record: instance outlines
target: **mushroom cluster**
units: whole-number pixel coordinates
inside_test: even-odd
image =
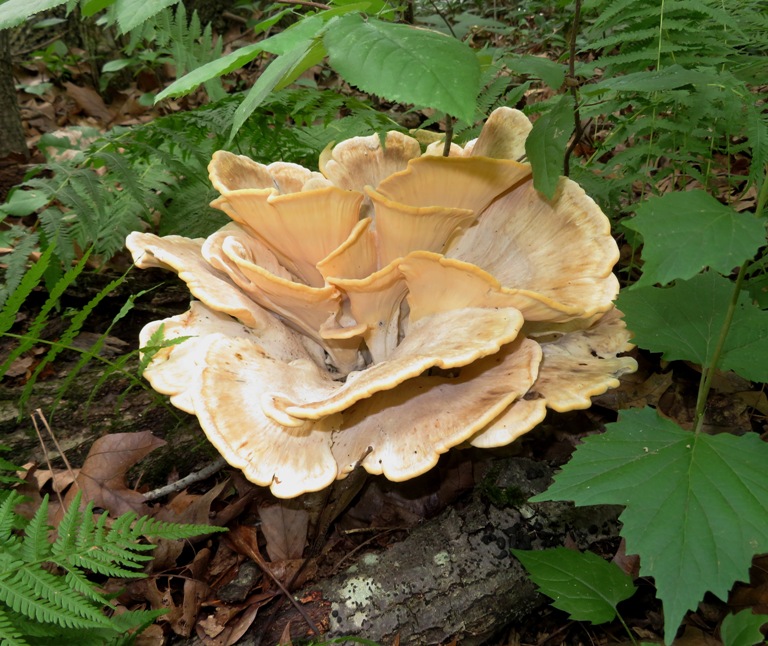
[[[489,117],[479,138],[442,156],[442,143],[423,152],[415,139],[397,132],[345,140],[321,154],[318,173],[290,163],[261,164],[228,152],[216,152],[209,167],[211,181],[222,196],[211,203],[234,220],[204,240],[133,232],[126,241],[138,267],[164,267],[177,272],[195,298],[188,313],[148,324],[140,334],[143,347],[161,329],[168,343],[152,357],[144,376],[179,409],[196,415],[209,439],[231,465],[242,470],[248,479],[285,498],[324,488],[360,464],[368,471],[400,482],[433,468],[441,454],[458,445],[504,446],[542,422],[547,408],[559,411],[588,408],[592,397],[618,385],[618,376],[636,368],[633,358],[617,356],[631,348],[621,315],[612,305],[619,285],[611,270],[619,256],[606,216],[575,182],[561,177],[555,196],[548,201],[533,188],[530,164],[520,162],[531,123],[518,111],[502,107]]]

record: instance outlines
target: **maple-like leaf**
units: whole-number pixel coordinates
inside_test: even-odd
[[[727,274],[736,266],[753,257],[759,248],[765,244],[765,224],[748,213],[739,213],[721,203],[703,190],[670,193],[649,199],[638,207],[635,218],[622,222],[625,226],[640,233],[644,241],[642,256],[644,263],[642,276],[634,285],[638,287],[657,283],[665,285],[676,279],[689,279],[706,267]]]
[[[768,462],[768,445],[752,432],[743,436],[694,434],[661,417],[652,408],[624,411],[618,422],[609,425],[605,434],[587,438],[558,475],[550,489],[531,500],[573,500],[577,505],[618,504],[626,506],[620,517],[628,552],[641,555],[641,575],[654,577],[659,598],[664,602],[666,637],[673,636],[686,611],[695,607],[708,590],[723,599],[735,581],[747,579],[752,556],[768,550],[768,480],[765,476],[765,466]]]
[[[616,616],[618,603],[632,596],[636,589],[630,577],[613,564],[590,552],[582,553],[562,547],[538,551],[511,550],[515,557],[519,559],[541,592],[553,599],[553,606],[568,613],[572,619],[579,621],[589,621],[595,624],[605,623],[613,620]]]
[[[164,441],[154,436],[148,431],[129,433],[116,433],[103,436],[94,442],[72,487],[65,498],[65,503],[69,503],[79,489],[82,493],[83,503],[93,502],[95,507],[103,507],[117,516],[131,510],[143,516],[148,511],[142,494],[127,487],[125,481],[125,475],[130,468],[154,449],[164,445]]]
[[[734,289],[734,283],[714,272],[706,272],[686,281],[678,281],[674,286],[666,288],[647,287],[638,289],[624,290],[620,295],[616,305],[625,313],[627,323],[634,335],[633,341],[640,347],[656,352],[662,352],[666,360],[687,360],[706,366],[710,364]],[[747,292],[741,292],[731,326],[718,367],[727,370],[731,370],[748,379],[759,382],[768,381],[768,313],[753,305]]]

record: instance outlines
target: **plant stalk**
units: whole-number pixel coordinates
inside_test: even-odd
[[[751,258],[742,264],[735,282],[733,291],[711,360],[707,366],[703,367],[701,380],[698,389],[694,423],[694,434],[700,433],[703,426],[708,395],[719,363],[738,303],[739,298],[748,267],[751,263]],[[768,196],[768,169],[767,167],[760,189],[756,205],[755,216],[761,219]]]

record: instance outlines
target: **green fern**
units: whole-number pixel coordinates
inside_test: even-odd
[[[139,578],[154,546],[141,541],[147,537],[175,540],[224,529],[205,525],[180,525],[127,513],[116,519],[108,526],[106,513],[96,517],[91,504],[81,510],[79,493],[65,512],[53,541],[49,540],[48,501],[47,495],[32,519],[19,531],[22,518],[13,510],[24,498],[15,491],[10,491],[0,506],[0,641],[0,645],[42,643],[49,644],[66,643],[65,638],[77,636],[77,643],[127,643],[125,632],[150,624],[162,611],[129,612],[109,618],[103,611],[112,604],[88,577],[89,572],[120,578]]]

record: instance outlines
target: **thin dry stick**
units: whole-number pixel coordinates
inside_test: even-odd
[[[31,419],[40,443],[48,469],[53,473],[53,469],[45,441],[40,431],[36,418],[38,417],[46,429],[48,434],[52,439],[56,447],[65,463],[66,467],[74,479],[74,472],[50,427],[41,409],[37,408],[31,416]],[[63,500],[59,491],[54,488],[56,495],[63,508]]]
[[[283,594],[291,603],[304,620],[315,635],[321,634],[319,629],[303,607],[294,597],[291,593],[271,571],[267,563],[260,554],[244,541],[239,541],[238,546],[246,552],[249,558],[255,561],[261,570],[276,584]],[[237,530],[231,530],[230,535],[226,540],[234,540],[230,537]]]
[[[297,5],[310,7],[319,9],[324,10],[328,10],[332,8],[328,5],[308,0],[276,0],[276,4],[280,4]]]
[[[182,478],[170,484],[151,491],[144,494],[144,498],[147,502],[156,500],[165,496],[181,491],[190,485],[206,479],[219,471],[227,465],[226,459],[220,457],[205,467]]]

